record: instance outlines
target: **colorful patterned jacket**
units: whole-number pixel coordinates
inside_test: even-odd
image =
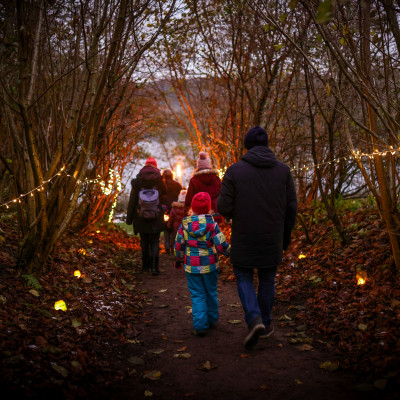
[[[209,273],[219,268],[218,259],[218,252],[229,256],[230,246],[226,241],[225,237],[211,215],[207,214],[205,215],[193,215],[184,218],[176,236],[175,247],[175,254],[178,260],[184,260],[185,268],[186,273],[201,274]]]

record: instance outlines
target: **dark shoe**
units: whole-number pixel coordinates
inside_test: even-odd
[[[207,335],[208,331],[209,330],[193,330],[192,334],[196,336],[203,337]]]
[[[258,317],[250,324],[249,328],[249,332],[244,341],[244,345],[246,349],[251,349],[257,344],[259,337],[265,329],[265,326],[264,326],[260,317]]]
[[[259,337],[260,339],[264,339],[269,338],[272,334],[273,336],[274,330],[274,326],[271,324],[267,329],[266,327]]]

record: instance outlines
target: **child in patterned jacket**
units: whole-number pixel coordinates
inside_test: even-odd
[[[187,277],[188,286],[191,296],[194,334],[198,336],[205,336],[209,328],[215,325],[219,317],[217,291],[218,273],[219,266],[218,257],[218,252],[229,256],[230,246],[217,224],[209,213],[211,208],[211,199],[209,194],[205,192],[199,192],[193,198],[191,204],[192,214],[184,218],[176,236],[175,246],[176,264],[177,269],[182,268],[182,259]]]

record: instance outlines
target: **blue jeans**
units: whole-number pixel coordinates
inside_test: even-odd
[[[245,268],[233,266],[233,270],[236,277],[238,293],[245,313],[245,320],[248,326],[257,318],[261,316],[263,323],[267,329],[272,323],[271,313],[273,306],[275,291],[275,277],[277,268],[258,268],[258,278],[259,282],[257,295],[253,283],[254,268]]]
[[[193,326],[196,331],[203,330],[207,330],[209,327],[217,322],[219,317],[217,291],[218,271],[214,271],[206,274],[196,274],[186,273],[188,286],[191,295],[192,305]]]

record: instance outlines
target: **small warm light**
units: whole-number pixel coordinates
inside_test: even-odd
[[[56,301],[54,305],[54,309],[59,310],[66,311],[67,309],[67,307],[64,301],[62,300],[58,300],[60,301]]]
[[[181,178],[182,172],[181,165],[179,164],[177,164],[177,174],[179,178]]]
[[[74,276],[78,278],[82,277],[81,276],[81,272],[79,270],[75,270],[74,272]]]
[[[302,254],[301,253],[298,257],[298,259],[302,259],[306,258],[306,255]]]
[[[79,254],[86,255],[86,250],[82,248],[81,247],[78,251]]]
[[[96,230],[96,234],[97,232],[99,235],[100,231],[101,230]]]
[[[164,214],[164,220],[166,223],[169,219],[169,215],[168,214]]]
[[[367,279],[367,275],[365,271],[360,271],[356,274],[357,284],[358,285],[364,285],[366,283]]]

